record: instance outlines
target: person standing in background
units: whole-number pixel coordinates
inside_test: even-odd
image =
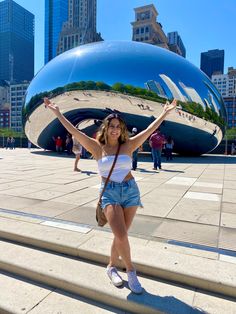
[[[56,152],[61,153],[63,149],[62,145],[63,147],[63,142],[60,136],[59,136],[56,138],[53,137],[53,139],[55,142],[55,144]]]
[[[66,138],[66,143],[65,141],[67,153],[68,155],[72,154],[73,142],[72,137],[70,133],[67,133]]]
[[[149,140],[149,144],[152,150],[152,154],[154,165],[153,170],[157,170],[157,166],[160,170],[161,168],[161,156],[164,143],[165,145],[166,140],[164,135],[162,134],[161,133],[159,127],[151,136]]]
[[[132,157],[132,170],[134,170],[135,171],[137,167],[138,155],[139,148],[138,148],[133,152]],[[130,137],[135,137],[133,136],[137,135],[137,128],[135,127],[133,127],[132,132]]]
[[[74,171],[78,171],[78,172],[82,171],[78,168],[78,163],[80,159],[82,152],[82,145],[78,142],[74,136],[72,138],[73,142],[73,146],[72,150],[75,155],[76,158],[74,164]]]
[[[171,136],[168,136],[167,140],[165,144],[165,151],[166,157],[166,161],[174,159],[172,157],[173,148],[174,146],[174,142]]]

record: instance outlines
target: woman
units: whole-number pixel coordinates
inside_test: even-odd
[[[74,167],[74,171],[78,171],[78,172],[82,171],[78,168],[78,163],[80,159],[80,157],[82,153],[82,147],[81,145],[74,136],[72,137],[73,141],[73,146],[72,150],[75,155],[76,159],[75,157]]]
[[[131,291],[137,294],[142,293],[142,288],[139,282],[132,262],[128,237],[128,230],[131,225],[137,209],[141,205],[139,189],[131,173],[132,154],[158,127],[165,118],[168,113],[176,107],[176,99],[171,104],[165,105],[162,114],[144,130],[132,138],[128,138],[128,132],[125,123],[118,114],[112,114],[105,118],[97,134],[97,138],[95,139],[89,137],[74,127],[61,113],[58,107],[50,102],[49,98],[44,98],[45,105],[53,111],[63,125],[94,157],[98,163],[99,172],[102,178],[102,183],[101,190],[108,175],[118,148],[120,145],[120,149],[116,164],[102,198],[102,208],[113,233],[114,237],[111,249],[111,254],[109,263],[107,267],[107,274],[113,284],[116,286],[122,285],[123,281],[115,266],[120,255],[126,268],[128,279],[128,285]]]

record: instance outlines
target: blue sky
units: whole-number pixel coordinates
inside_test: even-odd
[[[154,0],[150,1],[144,0],[97,0],[97,31],[101,33],[104,40],[132,40],[132,28],[130,23],[134,20],[134,12],[133,8],[153,3],[159,13],[157,21],[162,24],[164,32],[177,31],[181,37],[186,48],[187,54],[187,59],[198,67],[200,67],[200,53],[212,49],[225,49],[225,73],[230,65],[236,67],[236,40],[235,31],[236,9],[236,0]],[[14,0],[19,4],[31,12],[35,15],[35,74],[44,64],[44,0]]]

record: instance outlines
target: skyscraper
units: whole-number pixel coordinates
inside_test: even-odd
[[[229,128],[236,127],[236,69],[232,67],[228,67],[228,73],[226,74],[218,74],[212,75],[212,81],[217,88],[221,94],[223,98],[227,110],[228,116],[228,126]]]
[[[131,23],[133,27],[133,33],[132,40],[134,41],[138,41],[148,43],[159,46],[163,48],[169,49],[168,44],[167,38],[163,30],[162,31],[162,26],[157,20],[158,13],[154,5],[152,4],[140,7],[134,9],[135,11],[135,21]]]
[[[96,30],[96,14],[97,0],[69,0],[68,21],[64,23],[60,36],[58,44],[57,54],[61,54],[63,52],[80,45],[93,42],[100,41],[102,40],[101,36]]]
[[[45,56],[44,58],[45,64],[55,57],[57,54],[57,50],[58,42],[63,23],[67,21],[68,17],[68,0],[45,0]]]
[[[207,52],[205,52],[201,53],[201,62],[200,66],[201,70],[207,74],[210,79],[213,73],[214,74],[223,74],[224,72],[224,50],[214,49],[216,50],[210,50]]]
[[[12,0],[5,0],[0,3],[0,79],[6,80],[11,82],[14,81],[21,81],[26,80],[30,81],[34,75],[34,15],[16,3]]]
[[[178,32],[174,31],[176,32],[171,32],[167,34],[168,39],[168,43],[170,50],[184,57],[186,57],[186,50],[181,38],[178,33]]]

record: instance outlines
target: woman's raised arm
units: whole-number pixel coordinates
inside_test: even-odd
[[[99,144],[95,139],[91,138],[85,134],[74,127],[64,116],[60,111],[59,107],[51,102],[48,98],[44,98],[44,102],[45,106],[51,110],[57,117],[59,120],[69,133],[73,135],[77,141],[81,143],[81,145],[85,147],[85,149],[89,151],[94,157],[96,159],[97,155],[99,152],[100,145]]]
[[[131,150],[132,151],[136,150],[137,148],[141,146],[148,137],[160,126],[162,122],[171,111],[176,108],[177,102],[177,101],[178,100],[174,99],[171,104],[166,103],[163,109],[163,111],[158,118],[157,118],[144,130],[135,136],[129,139],[129,142]]]

